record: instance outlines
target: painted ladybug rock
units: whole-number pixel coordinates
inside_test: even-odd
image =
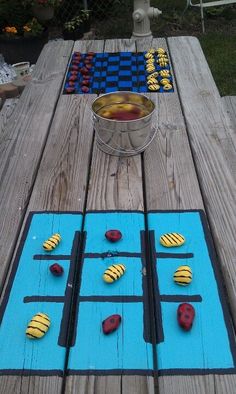
[[[195,311],[193,306],[191,304],[185,303],[181,303],[183,304],[180,304],[177,310],[177,317],[178,323],[182,329],[183,328],[185,331],[189,331],[192,327],[195,315]]]
[[[111,242],[115,242],[119,241],[122,237],[122,233],[118,230],[108,230],[105,234],[106,239]]]
[[[105,319],[102,323],[102,325],[103,333],[107,335],[115,331],[119,326],[121,322],[121,316],[117,314],[114,314]]]
[[[51,273],[55,276],[60,276],[62,275],[64,271],[62,266],[57,263],[55,263],[49,267]]]

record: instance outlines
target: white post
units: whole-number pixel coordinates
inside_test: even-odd
[[[84,6],[84,10],[87,10],[88,9],[88,5],[87,0],[83,0]]]
[[[162,13],[158,8],[150,7],[150,0],[134,0],[134,11],[132,17],[133,17],[134,25],[132,37],[137,38],[148,37],[152,36],[152,34],[150,28],[150,19],[152,18],[156,18]]]

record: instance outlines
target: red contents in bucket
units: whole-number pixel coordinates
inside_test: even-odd
[[[112,104],[102,108],[102,109],[98,111],[98,115],[99,115],[105,118],[115,120],[122,121],[126,121],[135,120],[145,116],[149,114],[148,113],[146,109],[142,106],[135,104],[125,103],[121,103],[123,104]]]

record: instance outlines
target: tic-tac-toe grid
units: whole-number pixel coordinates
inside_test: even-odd
[[[128,91],[145,93],[150,91],[147,84],[147,76],[149,75],[146,70],[146,65],[145,52],[139,52],[135,53],[129,52],[120,52],[108,53],[94,53],[93,60],[90,61],[92,66],[89,72],[90,80],[87,93],[96,94],[107,93],[117,91]],[[80,71],[83,67],[86,54],[80,54],[81,59],[79,63],[75,62],[76,57],[76,53],[74,53],[70,63],[64,88],[64,94],[70,93],[83,94],[82,85],[83,76]],[[160,67],[155,61],[155,71],[170,70],[169,64],[164,67]],[[160,85],[159,93],[165,92],[162,85]],[[77,75],[77,79],[73,81],[70,80],[74,75]],[[173,81],[172,74],[169,79],[172,84]],[[159,83],[162,78],[160,75],[158,78]],[[174,92],[173,88],[167,92]]]

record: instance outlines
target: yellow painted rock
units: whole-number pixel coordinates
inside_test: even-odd
[[[61,238],[60,234],[57,233],[53,235],[43,243],[43,249],[47,251],[51,251],[56,248],[56,246],[60,243],[61,239]]]
[[[159,82],[163,85],[165,85],[170,84],[170,83],[169,79],[165,78],[164,78]]]
[[[43,337],[48,330],[50,326],[50,319],[48,315],[43,313],[37,313],[30,321],[27,327],[26,332],[26,336],[31,339],[37,339]]]
[[[103,275],[103,280],[107,283],[112,283],[117,280],[124,274],[126,269],[125,265],[121,264],[115,264],[117,265],[112,265],[108,267],[105,271]]]
[[[168,62],[160,60],[159,59],[159,63],[158,61],[160,67],[164,67],[163,68],[167,66],[168,64]]]
[[[159,73],[157,72],[158,71],[154,72],[146,77],[148,78],[147,79],[149,80],[150,78],[154,78],[158,77]]]
[[[166,53],[165,49],[164,49],[160,47],[161,48],[158,48],[156,52],[159,54],[165,54]]]
[[[148,59],[153,58],[153,54],[149,52],[148,51],[145,55],[145,58]]]
[[[152,85],[148,85],[148,89],[152,91],[158,91],[160,89],[160,85],[158,84],[150,84]]]
[[[178,267],[174,274],[173,278],[175,283],[179,285],[184,286],[189,285],[192,281],[192,271],[190,267],[186,265],[184,266],[182,266]]]
[[[178,233],[173,232],[171,233],[167,233],[163,234],[160,238],[160,242],[163,246],[168,247],[173,247],[180,246],[184,244],[185,240],[184,236]]]
[[[153,66],[148,66],[147,65],[146,70],[148,73],[153,73],[151,72],[155,71],[155,67]]]
[[[161,77],[166,78],[170,77],[170,71],[168,70],[161,70],[159,73]]]
[[[163,88],[165,91],[169,91],[169,90],[173,89],[173,86],[169,83],[165,85],[164,84]]]
[[[153,77],[154,78],[147,79],[147,83],[148,85],[153,84],[157,84],[158,83],[157,79]]]

